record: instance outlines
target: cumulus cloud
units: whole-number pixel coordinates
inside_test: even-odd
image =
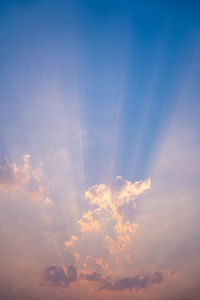
[[[137,224],[130,221],[130,213],[136,205],[135,202],[136,197],[143,193],[145,191],[151,188],[151,182],[149,178],[143,181],[138,181],[132,184],[130,181],[122,179],[121,175],[116,177],[116,178],[110,186],[103,184],[95,185],[89,188],[85,193],[85,198],[89,200],[90,204],[93,208],[84,213],[78,223],[81,227],[81,232],[91,231],[98,230],[105,225],[105,222],[109,222],[110,219],[115,222],[114,229],[118,239],[117,247],[124,248],[130,240],[130,236],[136,231]],[[103,219],[104,224],[102,224],[102,215],[106,213],[108,217]]]
[[[83,214],[81,219],[77,222],[80,224],[81,228],[81,232],[97,230],[100,229],[101,226],[98,220],[94,219],[93,215],[92,217],[92,212],[90,211],[86,212],[88,213]]]
[[[5,158],[0,160],[0,191],[11,194],[17,192],[25,192],[31,200],[44,201],[45,204],[51,203],[51,199],[45,196],[45,189],[43,183],[42,185],[42,180],[43,176],[42,169],[40,165],[35,168],[32,167],[31,160],[31,155],[25,154],[23,157],[23,164],[19,165],[15,163],[11,163]]]
[[[134,209],[136,205],[135,201],[137,197],[145,191],[151,188],[151,183],[150,179],[145,180],[132,183],[118,176],[110,186],[102,184],[91,187],[85,192],[85,196],[90,202],[90,209],[82,214],[81,218],[77,222],[80,227],[79,234],[76,230],[76,235],[72,234],[70,239],[65,242],[65,250],[69,251],[73,248],[74,257],[77,268],[73,266],[69,266],[67,271],[62,267],[54,265],[47,268],[44,273],[44,281],[49,285],[60,287],[68,288],[72,282],[79,282],[80,286],[88,286],[94,292],[102,293],[107,292],[117,293],[129,290],[134,292],[142,290],[163,282],[172,274],[167,270],[155,270],[151,275],[122,276],[123,271],[120,266],[117,270],[120,272],[115,274],[117,268],[113,269],[113,264],[118,265],[123,261],[128,252],[125,252],[125,248],[130,241],[138,226],[132,219],[126,216],[126,208]],[[87,252],[87,244],[90,243],[92,238],[97,236],[100,237],[99,242],[99,248],[102,247],[102,251],[96,250],[96,246]],[[83,242],[86,247],[82,248]],[[118,280],[115,279],[118,273]],[[128,274],[130,275],[130,269]]]
[[[52,266],[47,267],[47,268],[44,273],[44,280],[50,284],[50,285],[64,287],[68,287],[71,282],[73,282],[77,281],[77,271],[75,267],[71,265],[72,266],[69,266],[67,271],[66,273],[63,267],[57,266],[52,265]]]
[[[23,158],[24,160],[24,164],[21,168],[19,167],[14,163],[13,164],[9,163],[7,159],[2,159],[0,162],[0,189],[3,190],[7,190],[8,188],[13,189],[19,189],[23,184],[27,183],[30,177],[29,170],[29,155],[25,155]]]
[[[145,191],[151,188],[151,182],[149,178],[143,181],[132,182],[125,180],[120,176],[117,176],[110,185],[102,184],[91,186],[85,193],[85,198],[89,203],[89,209],[83,213],[77,222],[78,228],[77,226],[76,235],[72,235],[71,238],[64,243],[65,250],[69,251],[73,249],[73,253],[77,252],[80,253],[79,267],[86,271],[90,271],[96,268],[100,269],[106,272],[111,272],[112,264],[117,262],[122,252],[125,251],[128,244],[131,240],[138,226],[138,224],[133,221],[133,211],[136,206],[136,198]],[[93,239],[97,239],[99,244],[98,250],[96,244],[92,246]],[[83,250],[81,246],[84,243],[86,246]],[[84,260],[86,257],[90,257],[89,261]],[[90,244],[92,247],[86,247]]]
[[[90,202],[90,204],[96,204],[99,208],[99,210],[104,209],[109,210],[112,215],[112,217],[117,219],[121,217],[118,211],[118,209],[126,203],[131,203],[134,208],[136,203],[134,202],[135,198],[146,190],[150,189],[151,185],[151,182],[149,178],[144,181],[138,181],[132,184],[130,181],[122,179],[122,176],[117,176],[113,183],[109,186],[102,184],[96,185],[90,188],[85,192],[85,196]]]
[[[121,292],[126,289],[138,291],[149,287],[155,284],[160,284],[165,280],[168,278],[171,273],[167,270],[156,270],[149,276],[142,276],[128,277],[117,280],[114,284],[110,282],[105,280],[102,285],[99,289],[102,290],[106,290],[115,292],[119,291]]]

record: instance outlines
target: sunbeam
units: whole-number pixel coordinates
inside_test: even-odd
[[[95,300],[130,300],[200,300],[199,277],[200,256],[199,213],[200,142],[199,135],[200,122],[199,81],[200,62],[199,55],[199,12],[200,6],[198,1],[186,1],[162,2],[150,0],[135,1],[89,0],[65,1],[61,0],[21,1],[2,0],[0,4],[0,36],[1,40],[0,59],[1,66],[0,137],[0,300],[65,300]]]

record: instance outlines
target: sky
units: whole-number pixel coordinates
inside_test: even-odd
[[[34,0],[22,1],[0,0],[0,215],[0,299],[5,300],[114,300],[200,300],[200,218],[200,190],[199,186],[200,170],[200,87],[199,83],[200,73],[200,1],[188,1],[72,0]]]

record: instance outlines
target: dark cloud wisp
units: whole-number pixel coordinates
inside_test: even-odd
[[[68,287],[71,282],[77,281],[77,271],[75,267],[73,266],[69,266],[67,272],[65,272],[64,268],[63,268],[59,266],[53,266],[55,265],[48,267],[47,268],[44,273],[44,280],[50,284],[51,285],[63,287]]]
[[[147,288],[155,284],[159,284],[161,283],[169,277],[170,272],[166,270],[156,270],[149,276],[140,276],[121,278],[123,279],[117,280],[113,285],[111,282],[105,281],[103,283],[99,290],[119,291],[121,291],[120,292],[127,289],[131,290],[133,289],[138,290]]]
[[[80,278],[83,279],[87,280],[88,281],[101,281],[102,279],[102,278],[101,274],[100,274],[96,272],[92,272],[94,273],[87,274],[87,273],[85,274],[81,273]]]

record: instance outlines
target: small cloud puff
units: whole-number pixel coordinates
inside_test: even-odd
[[[67,241],[64,243],[66,248],[68,248],[72,246],[77,239],[77,237],[73,235],[72,234],[71,240]]]

